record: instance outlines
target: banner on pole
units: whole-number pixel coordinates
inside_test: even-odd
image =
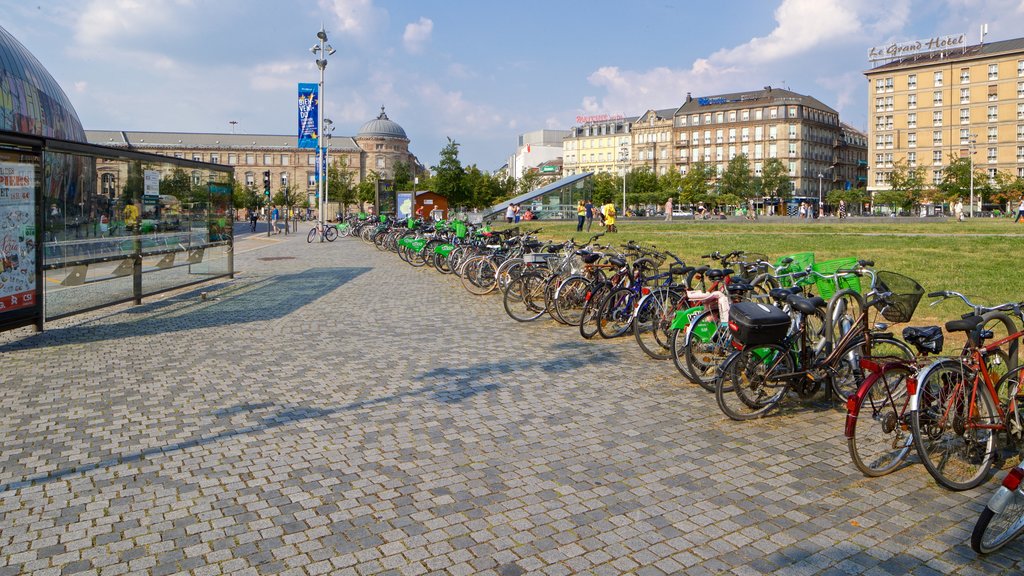
[[[319,102],[319,96],[318,83],[298,83],[298,148],[317,148],[319,135],[317,125]]]

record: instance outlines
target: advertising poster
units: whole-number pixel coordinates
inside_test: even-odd
[[[33,307],[37,305],[35,226],[35,166],[31,164],[0,162],[0,270],[0,315],[9,311]]]
[[[298,83],[298,148],[318,148],[318,141],[317,127],[319,102],[318,91],[319,85],[315,83]]]
[[[397,212],[396,219],[406,219],[412,217],[413,203],[413,193],[397,193]]]

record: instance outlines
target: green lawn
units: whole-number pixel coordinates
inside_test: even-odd
[[[621,244],[631,240],[648,242],[677,254],[691,265],[708,263],[699,256],[714,251],[743,250],[764,253],[773,259],[797,252],[814,252],[818,261],[846,257],[875,260],[875,269],[897,272],[916,279],[928,292],[947,289],[965,293],[978,303],[989,304],[1024,300],[1024,275],[1021,264],[1024,253],[1024,224],[1015,225],[1008,219],[981,219],[967,223],[939,220],[902,219],[891,223],[859,222],[855,219],[844,223],[833,220],[780,222],[716,221],[619,221],[619,233],[604,236],[600,241]],[[925,296],[912,323],[935,323],[959,317],[966,309],[957,299],[932,308]],[[588,234],[575,232],[575,222],[540,221],[520,223],[522,230],[542,227],[541,238],[562,240],[571,237],[584,242]],[[595,221],[593,231],[601,229]]]

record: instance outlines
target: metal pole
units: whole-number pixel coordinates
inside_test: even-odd
[[[974,199],[974,182],[973,159],[975,151],[975,144],[976,142],[972,134],[970,142],[969,158],[970,174],[970,198],[969,217],[973,219]]]
[[[818,207],[817,212],[819,219],[822,215],[822,189],[823,175],[820,171],[818,175],[819,179],[819,186],[818,203]]]

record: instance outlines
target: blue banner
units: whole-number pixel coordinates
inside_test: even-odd
[[[298,148],[318,148],[318,128],[317,124],[319,103],[318,84],[314,83],[298,83]]]

